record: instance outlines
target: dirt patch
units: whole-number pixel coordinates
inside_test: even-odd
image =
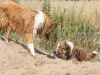
[[[58,58],[56,59],[52,59],[52,56],[40,50],[38,51],[37,49],[36,52],[37,52],[35,57],[32,57],[27,48],[27,47],[19,43],[12,41],[12,40],[8,43],[4,42],[0,36],[0,75],[100,75],[100,62],[93,62],[87,61],[89,62],[82,61],[84,62],[79,62],[72,60],[66,61]]]

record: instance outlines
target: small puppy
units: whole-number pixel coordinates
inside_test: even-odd
[[[85,50],[83,50],[75,46],[74,45],[72,42],[68,41],[60,41],[57,45],[57,47],[55,51],[54,52],[54,57],[53,55],[54,58],[59,57],[62,55],[65,55],[67,57],[66,60],[74,58],[78,60],[79,61],[88,61],[96,57],[97,53],[98,55],[97,51],[94,51],[88,55],[87,56]]]

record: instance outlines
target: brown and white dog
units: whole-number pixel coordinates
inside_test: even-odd
[[[38,34],[44,36],[48,39],[48,37],[50,33],[50,32],[54,27],[56,24],[52,19],[51,17],[50,17],[46,14],[39,10],[32,10],[23,6],[19,4],[14,0],[5,0],[0,4],[0,8],[2,12],[1,13],[5,15],[3,17],[8,21],[2,21],[0,27],[0,29],[7,28],[7,33],[6,31],[5,38],[6,42],[8,42],[8,37],[11,31],[15,31],[25,36],[27,45],[32,55],[34,56],[35,54],[33,42],[33,38],[35,38],[36,34]],[[2,18],[1,16],[0,18]]]
[[[74,45],[72,42],[68,41],[60,41],[57,45],[57,47],[55,51],[54,52],[54,58],[59,57],[63,54],[64,55],[67,57],[66,60],[74,58],[78,60],[79,61],[88,61],[96,57],[97,53],[98,55],[97,51],[94,51],[88,55],[86,55],[85,51],[75,46]]]

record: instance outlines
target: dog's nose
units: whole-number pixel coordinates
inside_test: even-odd
[[[53,57],[55,59],[58,57],[54,54]]]
[[[53,57],[54,59],[58,57],[57,56],[56,53],[57,55],[56,50],[52,53],[54,53]]]

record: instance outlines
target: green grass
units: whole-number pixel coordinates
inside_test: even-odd
[[[48,41],[47,42],[44,40],[42,40],[40,44],[41,48],[44,47],[42,48],[48,52],[53,52],[56,46],[56,42],[63,40],[66,40],[64,41],[68,40],[72,41],[74,44],[75,45],[86,50],[86,52],[90,52],[91,51],[96,50],[100,51],[100,27],[95,27],[92,25],[87,17],[87,16],[83,18],[84,17],[79,16],[83,14],[84,5],[80,11],[79,15],[78,14],[79,18],[79,20],[76,20],[75,13],[76,13],[74,9],[70,10],[65,9],[64,8],[62,12],[58,12],[60,11],[60,7],[58,7],[55,11],[54,9],[52,14],[51,14],[53,18],[55,21],[56,23],[57,21],[57,26],[55,28],[51,33],[51,39]],[[43,10],[45,10],[44,8]],[[94,14],[96,14],[95,12]],[[46,44],[44,43],[46,42]]]
[[[62,40],[64,41],[69,40],[73,42],[74,44],[75,45],[86,50],[86,52],[89,52],[95,50],[100,51],[100,31],[99,20],[100,18],[99,13],[100,13],[99,11],[91,12],[90,12],[86,14],[84,14],[86,7],[84,3],[83,4],[80,8],[80,9],[76,11],[77,8],[71,7],[69,11],[69,8],[60,7],[60,6],[52,8],[51,4],[52,3],[47,0],[44,0],[43,5],[42,3],[42,7],[41,5],[43,11],[48,14],[53,18],[56,23],[57,21],[57,26],[51,31],[51,35],[49,40],[43,39],[45,38],[39,38],[38,35],[34,41],[34,43],[35,47],[40,49],[41,50],[45,50],[47,52],[51,53],[55,50],[56,46],[56,44],[57,42]],[[21,40],[21,39],[19,39],[24,37],[18,35],[15,32],[13,32],[10,34],[10,38],[12,38],[14,40]],[[3,35],[4,35],[5,31],[1,31],[0,34]],[[21,43],[25,43],[25,42],[21,42]],[[17,37],[16,39],[16,35],[17,35]],[[22,41],[24,40],[22,38],[22,40]]]

